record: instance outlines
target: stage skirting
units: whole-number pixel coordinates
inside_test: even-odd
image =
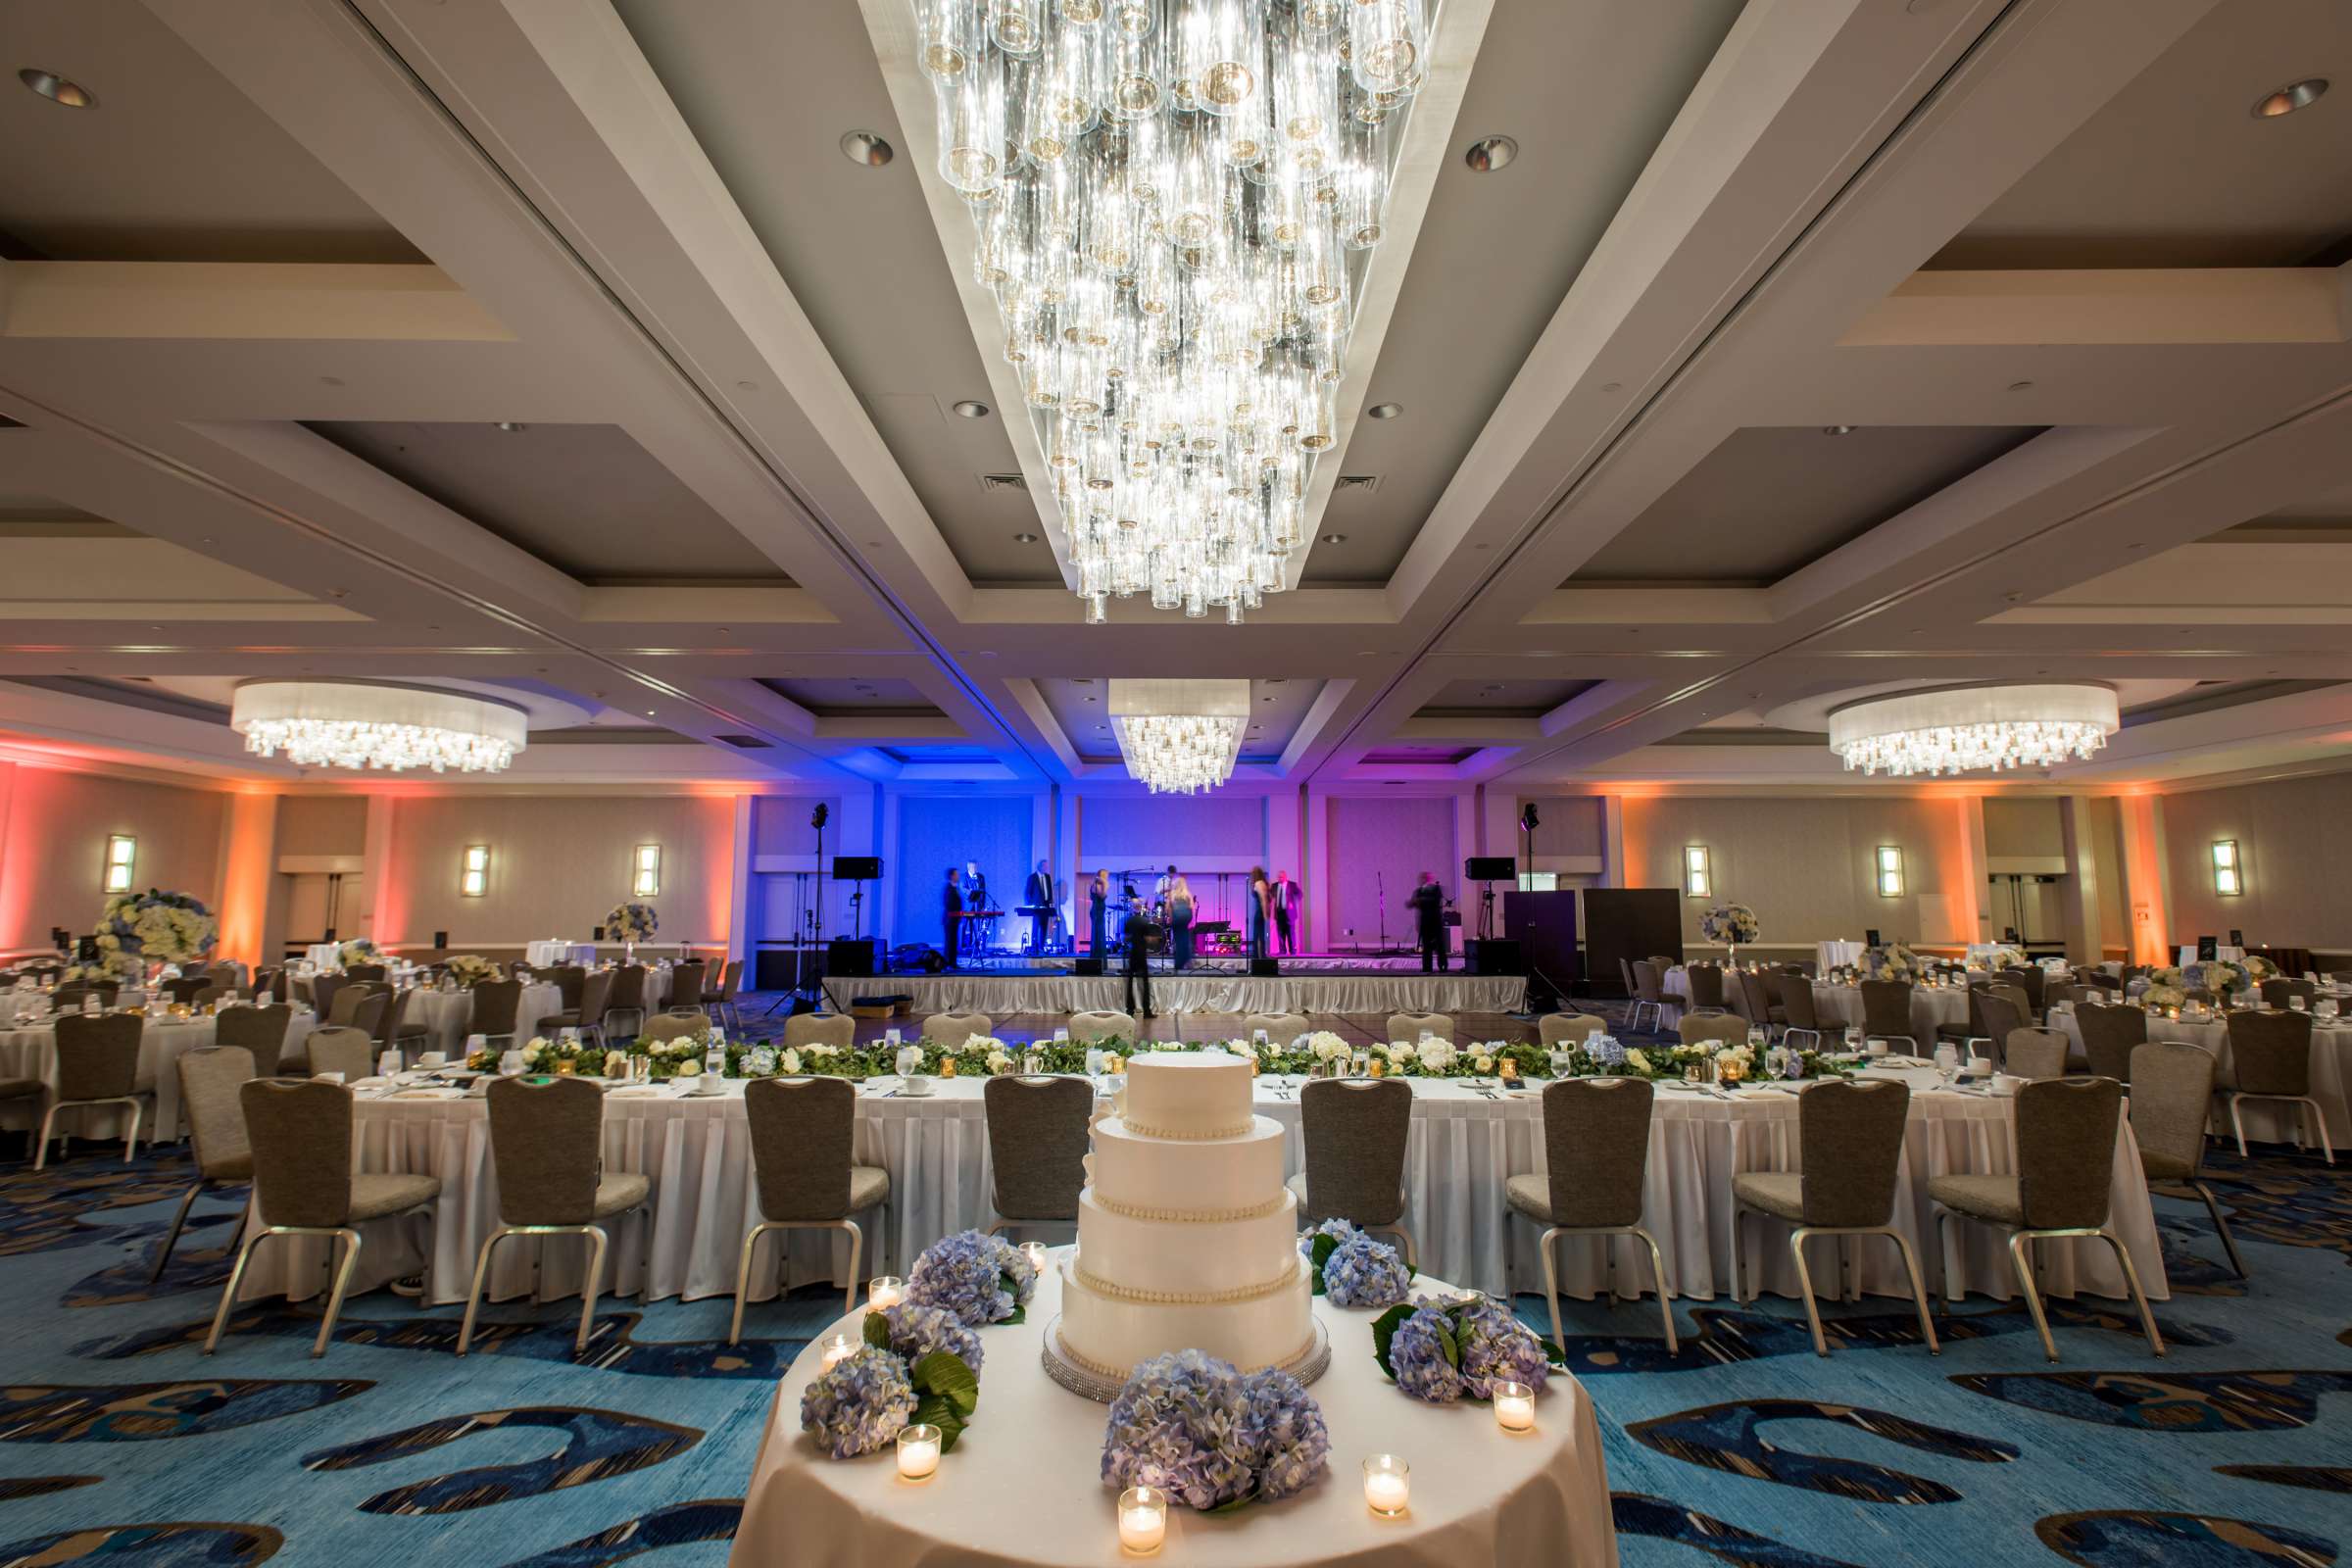
[[[1153,974],[1152,988],[1154,1010],[1214,1013],[1288,1012],[1384,1015],[1401,1011],[1457,1013],[1521,1011],[1525,1004],[1525,978],[1461,974],[1319,973],[1260,978],[1226,973],[1189,974],[1178,976]],[[977,1010],[992,1017],[1122,1009],[1125,996],[1122,976],[1084,977],[1057,975],[942,974],[827,979],[824,986],[835,1007],[846,1008],[857,995],[908,995],[914,1014]]]

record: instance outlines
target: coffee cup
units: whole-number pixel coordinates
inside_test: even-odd
[[[1990,1088],[1993,1094],[2004,1097],[2015,1096],[2031,1080],[2023,1076],[1997,1072],[1992,1076]]]
[[[927,1097],[934,1092],[934,1080],[931,1075],[922,1073],[912,1073],[904,1076],[901,1092],[904,1096],[915,1098]]]
[[[431,1051],[420,1054],[416,1062],[417,1068],[429,1070],[444,1067],[447,1063],[447,1056],[443,1052]]]

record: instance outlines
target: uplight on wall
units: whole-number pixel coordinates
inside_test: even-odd
[[[462,897],[477,898],[485,896],[490,852],[487,845],[469,845],[465,848],[463,855],[460,891]]]
[[[638,898],[652,898],[660,893],[662,850],[660,845],[639,845],[635,851],[632,896]]]
[[[135,871],[136,841],[134,836],[117,834],[109,836],[101,889],[109,895],[127,893],[132,890]]]
[[[1876,852],[1876,877],[1878,894],[1886,899],[1903,896],[1904,888],[1902,851],[1896,846],[1879,846]]]
[[[2243,887],[2237,841],[2232,840],[2213,841],[2211,848],[2214,887],[2216,895],[2228,897],[2242,895]]]
[[[1709,851],[1705,846],[1687,846],[1685,852],[1685,889],[1687,898],[1712,898],[1712,883]]]

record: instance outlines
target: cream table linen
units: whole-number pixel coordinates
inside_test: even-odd
[[[153,1095],[151,1109],[142,1117],[141,1142],[171,1142],[185,1135],[176,1064],[181,1054],[214,1044],[216,1022],[209,1016],[179,1020],[150,1018],[144,1021],[136,1079],[136,1092]],[[57,1081],[57,1041],[53,1023],[29,1027],[0,1029],[0,1077],[39,1078],[55,1093]],[[120,1139],[127,1129],[127,1112],[118,1106],[98,1106],[60,1112],[59,1129],[79,1138]],[[0,1102],[0,1129],[36,1129],[46,1102],[27,1100]],[[288,1035],[290,1048],[308,1031],[308,1013],[298,1013]]]
[[[1314,1306],[1332,1341],[1332,1366],[1311,1388],[1331,1435],[1329,1475],[1297,1496],[1216,1517],[1171,1506],[1162,1560],[1225,1568],[1342,1565],[1351,1568],[1604,1568],[1619,1561],[1598,1423],[1590,1396],[1570,1374],[1555,1372],[1537,1403],[1537,1430],[1521,1436],[1502,1433],[1486,1404],[1423,1405],[1396,1392],[1372,1359],[1372,1310],[1347,1311],[1319,1299]],[[985,1354],[977,1418],[928,1482],[900,1483],[891,1450],[834,1462],[800,1428],[800,1396],[822,1359],[818,1342],[808,1347],[779,1383],[730,1560],[740,1568],[789,1562],[800,1568],[925,1568],[946,1563],[1040,1568],[1116,1563],[1115,1494],[1099,1479],[1105,1407],[1060,1389],[1039,1367],[1044,1332],[1058,1312],[1059,1271],[1049,1267],[1023,1323],[980,1330]],[[1361,1461],[1380,1451],[1399,1453],[1411,1466],[1410,1510],[1394,1521],[1373,1517],[1361,1497]],[[1426,1274],[1414,1282],[1420,1293],[1451,1293]],[[856,1335],[860,1313],[834,1326]]]
[[[2352,1022],[2315,1022],[2312,1039],[2310,1091],[2322,1109],[2331,1147],[2341,1150],[2352,1144],[2352,1099],[2347,1092],[2352,1083]],[[2152,1018],[2146,1024],[2150,1041],[2193,1044],[2217,1056],[2216,1086],[2234,1081],[2227,1023],[2222,1020]],[[2240,1112],[2248,1140],[2269,1143],[2291,1143],[2303,1136],[2296,1105],[2255,1101],[2242,1105]],[[2070,1037],[2075,1058],[2082,1056],[2080,1026],[2070,1006],[2053,1007],[2049,1022]],[[2219,1102],[2208,1130],[2224,1136],[2233,1136],[2228,1111]]]

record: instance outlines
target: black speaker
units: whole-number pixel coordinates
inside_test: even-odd
[[[1269,956],[1252,958],[1250,965],[1250,973],[1252,978],[1272,978],[1279,977],[1281,971],[1277,957]]]
[[[436,930],[433,935],[433,946],[436,951],[446,951],[449,946],[449,933],[445,930]]]
[[[1073,973],[1080,976],[1100,977],[1105,973],[1104,960],[1102,956],[1084,956],[1074,959]]]
[[[1865,934],[1865,945],[1869,947],[1878,947],[1882,945],[1880,928],[1867,928]]]
[[[1520,942],[1508,939],[1473,939],[1465,943],[1465,955],[1468,972],[1477,975],[1516,975],[1526,973]]]
[[[1515,882],[1517,877],[1516,858],[1509,856],[1467,857],[1464,863],[1464,879],[1470,881],[1498,881]]]
[[[833,862],[832,879],[857,881],[877,880],[882,876],[882,862],[879,857],[836,857]]]
[[[863,977],[875,975],[878,969],[877,949],[879,938],[848,939],[836,937],[829,941],[826,957],[826,975],[841,977]]]
[[[329,926],[325,930],[320,941],[330,943],[337,941],[336,927]]]

